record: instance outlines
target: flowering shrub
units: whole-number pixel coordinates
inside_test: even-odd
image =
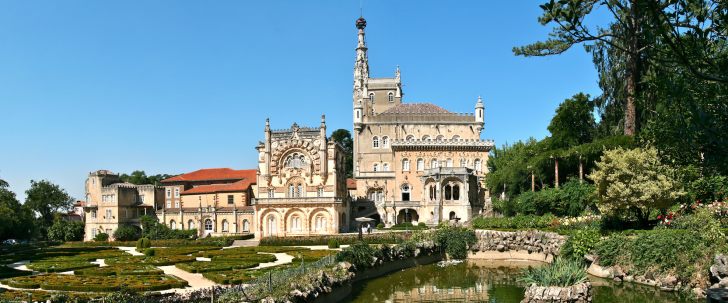
[[[551,228],[562,229],[587,230],[595,230],[601,228],[601,224],[602,216],[593,214],[588,211],[587,215],[576,217],[572,217],[568,216],[554,220],[554,224],[552,224]]]

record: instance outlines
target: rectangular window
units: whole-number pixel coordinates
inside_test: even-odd
[[[115,195],[110,196],[112,197],[112,202],[116,202],[115,197]]]
[[[179,192],[179,188],[175,188],[174,192],[175,198],[179,198],[180,194]]]
[[[228,195],[228,204],[234,204],[234,196],[232,195]]]
[[[96,210],[92,210],[91,212],[91,216],[94,220],[97,216]]]
[[[91,178],[92,181],[92,185],[95,185],[95,178]]]
[[[319,197],[323,197],[324,193],[324,189],[322,188],[318,188],[317,195]]]
[[[171,208],[171,201],[167,201],[167,208]]]
[[[167,198],[171,198],[171,189],[168,188],[166,191],[166,196]]]
[[[179,204],[180,202],[179,201],[175,201],[175,208],[179,208]]]
[[[275,190],[273,189],[269,189],[268,194],[268,198],[274,198]]]
[[[140,195],[140,199],[139,199],[141,203],[144,203],[145,201],[145,196],[144,195]]]
[[[91,237],[94,238],[97,236],[97,230],[96,228],[92,228],[91,233]]]
[[[124,217],[125,219],[128,218],[127,210],[125,208],[124,210],[123,214],[124,212]]]

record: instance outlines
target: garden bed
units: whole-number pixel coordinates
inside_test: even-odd
[[[358,241],[358,235],[326,235],[322,236],[307,236],[285,237],[265,237],[260,240],[260,246],[301,246],[324,245],[328,245],[329,241],[333,239],[337,240],[341,244],[352,244]],[[374,234],[362,235],[363,242],[374,244],[394,244],[410,238],[412,234],[408,233],[389,233],[383,234]]]
[[[74,275],[89,276],[124,276],[147,275],[160,275],[164,273],[163,271],[154,266],[150,265],[115,265],[111,266],[83,269],[74,271]]]
[[[257,279],[272,271],[283,270],[300,266],[299,264],[289,263],[286,264],[254,270],[238,270],[218,272],[211,272],[203,273],[203,277],[204,277],[217,283],[226,285],[231,284],[238,284]]]
[[[36,271],[48,273],[54,273],[70,271],[94,267],[98,267],[100,264],[95,264],[84,261],[64,261],[60,262],[44,261],[39,261],[26,264],[26,268]]]
[[[24,288],[31,289],[40,288],[46,290],[79,291],[102,292],[110,292],[118,290],[122,284],[139,291],[154,291],[165,290],[175,288],[182,288],[188,286],[188,282],[172,275],[134,276],[108,277],[80,276],[49,274],[38,275],[12,278],[0,281],[6,285],[17,288]]]
[[[246,269],[258,266],[261,262],[249,261],[243,261],[235,263],[233,262],[216,262],[196,261],[189,263],[181,263],[175,264],[175,267],[191,273],[204,273],[209,272],[230,271],[235,270]]]
[[[107,259],[103,262],[108,265],[121,265],[138,264],[142,264],[158,266],[173,265],[177,263],[189,262],[193,262],[196,260],[195,257],[189,256],[172,255],[168,256],[156,256],[152,257],[138,256],[123,257],[117,258]]]

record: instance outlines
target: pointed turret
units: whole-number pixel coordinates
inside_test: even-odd
[[[482,102],[481,97],[479,94],[477,105],[476,103],[475,110],[475,121],[479,124],[478,129],[477,128],[479,134],[482,129],[483,129],[484,121],[484,105]]]
[[[354,77],[354,95],[353,102],[355,103],[367,95],[366,85],[369,75],[367,52],[364,29],[366,26],[366,20],[360,17],[356,22],[356,26],[359,30],[358,35],[358,44],[356,49],[357,53],[355,62]]]

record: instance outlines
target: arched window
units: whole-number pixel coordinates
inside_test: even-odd
[[[173,220],[171,220],[170,223],[170,229],[176,229],[176,222]]]
[[[445,137],[443,135],[439,135],[436,137],[436,141],[440,142],[444,141]]]
[[[401,191],[402,201],[410,201],[410,186],[406,184],[401,187]]]
[[[316,217],[315,222],[314,230],[322,230],[326,228],[326,219],[322,216],[320,215]]]
[[[382,171],[389,171],[389,165],[388,163],[384,163],[382,167]]]
[[[369,195],[369,199],[372,201],[376,201],[376,193],[375,191],[371,191]]]
[[[451,158],[447,158],[449,159],[446,159],[446,167],[453,167],[453,160]]]
[[[209,219],[208,218],[205,222],[205,229],[206,233],[212,232],[213,230],[213,225],[211,220]]]
[[[369,96],[370,101],[373,103],[374,101],[374,95],[375,95],[374,93],[370,93]]]
[[[460,167],[466,167],[467,165],[467,160],[465,158],[461,158],[460,163]]]
[[[444,189],[445,195],[445,200],[451,200],[452,198],[452,188],[449,184],[447,185],[446,185]]]
[[[291,184],[288,187],[288,196],[292,198],[295,197],[295,185]]]
[[[406,137],[406,141],[414,141],[415,139],[414,135],[409,135]]]
[[[475,170],[478,172],[480,172],[482,169],[481,161],[480,159],[476,159],[474,162],[475,166]]]
[[[417,159],[417,171],[423,171],[424,169],[424,160],[420,158],[421,159]]]
[[[243,231],[247,231],[246,232],[250,230],[250,224],[248,220],[244,220],[243,223]]]
[[[438,167],[438,163],[436,158],[435,160],[434,157],[431,161],[431,168],[433,169]]]
[[[224,231],[228,231],[228,226],[229,228],[228,222],[227,220],[223,220],[222,223],[222,230]]]
[[[422,138],[423,141],[430,141],[431,139],[432,138],[428,135],[424,135]]]
[[[188,229],[190,230],[195,229],[195,225],[193,220],[189,220],[188,223]]]
[[[452,138],[453,141],[461,141],[461,137],[458,135],[454,135]]]
[[[378,170],[379,172],[379,165],[376,163],[374,163],[373,166],[373,171],[377,172]]]
[[[380,137],[374,136],[372,140],[373,144],[373,148],[379,148],[379,138]]]
[[[460,189],[459,185],[454,185],[453,188],[453,200],[460,200]]]
[[[388,95],[388,100],[389,102],[393,102],[394,100],[394,96],[393,92],[389,92]]]
[[[267,224],[268,222],[268,236],[275,236],[277,235],[277,231],[276,218],[272,215],[267,218],[269,218]]]
[[[408,171],[410,170],[409,165],[410,164],[408,159],[406,158],[402,160],[402,170],[404,171]]]
[[[452,210],[449,214],[449,220],[454,220],[456,217],[456,213],[453,211]]]
[[[290,168],[303,168],[307,166],[307,164],[306,159],[304,155],[299,153],[292,153],[294,154],[290,155],[286,158],[285,167]]]
[[[382,137],[382,147],[385,148],[389,148],[389,138],[387,136],[383,136],[385,137]]]
[[[296,197],[303,197],[303,188],[302,184],[298,184],[297,186],[296,193]]]

